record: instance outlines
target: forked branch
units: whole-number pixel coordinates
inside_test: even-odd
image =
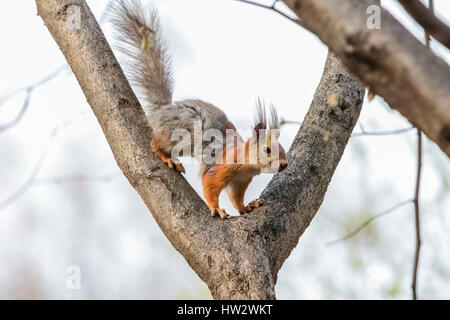
[[[320,207],[329,183],[359,115],[365,89],[360,81],[345,68],[333,54],[329,53],[321,81],[317,89],[311,106],[288,155],[289,168],[274,177],[261,196],[268,203],[248,215],[223,221],[211,217],[205,204],[181,175],[167,168],[149,149],[151,131],[143,111],[91,12],[84,0],[36,0],[38,12],[65,56],[101,126],[119,167],[146,204],[158,224],[168,239],[210,289],[215,298],[230,299],[275,299],[274,286],[276,282],[277,272]],[[71,29],[66,22],[67,7],[75,4],[80,10],[82,23],[79,29]],[[331,106],[325,103],[332,94],[337,102]],[[333,134],[327,138],[323,135],[324,130]]]

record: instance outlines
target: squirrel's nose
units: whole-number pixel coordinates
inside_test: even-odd
[[[279,168],[278,172],[280,172],[286,169],[288,165],[287,162],[282,162],[279,164]]]

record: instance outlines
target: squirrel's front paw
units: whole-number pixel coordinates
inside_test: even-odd
[[[182,164],[180,163],[175,163],[175,170],[181,173],[185,173],[185,170]]]
[[[254,209],[259,207],[263,205],[264,203],[262,199],[257,199],[252,201],[245,207],[244,211],[240,211],[240,214],[245,214],[250,212]]]
[[[177,160],[173,160],[169,158],[166,162],[169,167],[169,168],[174,169],[178,172],[183,173],[185,173],[185,170],[182,164]]]
[[[211,210],[211,216],[215,216],[217,212],[219,214],[221,219],[223,220],[223,219],[231,217],[226,213],[226,211],[224,209],[216,208],[212,209]]]

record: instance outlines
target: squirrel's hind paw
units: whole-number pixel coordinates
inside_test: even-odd
[[[231,217],[230,216],[230,215],[226,213],[227,212],[223,209],[217,208],[213,208],[215,209],[211,209],[211,216],[215,216],[217,212],[222,220],[223,220],[223,219]]]
[[[245,214],[251,212],[252,210],[261,206],[265,203],[264,202],[262,199],[257,199],[252,201],[246,206],[244,211],[240,211],[240,214]]]

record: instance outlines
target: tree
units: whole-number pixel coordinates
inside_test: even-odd
[[[329,53],[322,77],[308,112],[289,152],[288,159],[290,165],[288,169],[274,177],[261,195],[266,204],[250,215],[224,221],[210,218],[205,204],[182,177],[164,166],[150,150],[149,144],[151,132],[141,107],[92,14],[84,1],[36,0],[38,11],[71,67],[101,126],[119,167],[143,200],[168,239],[210,289],[215,298],[233,298],[270,299],[275,297],[274,289],[278,271],[321,205],[329,183],[358,118],[365,91],[362,82],[348,70],[334,53]],[[72,5],[78,6],[82,22],[77,29],[66,22]],[[371,82],[354,71],[381,95],[386,93],[379,89],[377,77]],[[353,71],[352,59],[342,58],[339,49],[329,45]],[[445,115],[445,105],[436,103],[437,114]],[[301,10],[297,5],[309,1],[298,1],[291,4],[294,9]],[[391,94],[398,99],[399,93],[392,90]],[[367,70],[361,70],[360,74],[365,75]],[[444,127],[448,121],[443,116]],[[357,9],[367,9],[356,5]]]

